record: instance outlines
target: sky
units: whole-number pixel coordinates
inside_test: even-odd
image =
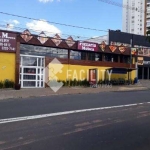
[[[118,29],[122,30],[122,8],[105,3],[98,0],[0,0],[0,4],[1,8],[0,12],[8,13],[33,18],[39,19],[39,21],[32,20],[6,15],[0,13],[0,28],[3,29],[9,23],[9,30],[18,30],[22,31],[28,28],[32,34],[33,30],[38,34],[42,31],[45,31],[48,36],[53,36],[54,33],[58,33],[61,36],[72,36],[89,38],[98,36],[107,35],[107,32],[101,31],[87,30],[76,28],[55,24],[53,22],[72,25],[76,26],[80,26],[88,28],[92,28],[100,30],[109,30],[107,29],[118,30]],[[122,3],[122,0],[112,0],[116,2]]]

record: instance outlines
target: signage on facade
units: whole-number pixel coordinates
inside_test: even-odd
[[[131,48],[131,53],[132,55],[136,55],[137,53],[137,48]]]
[[[111,45],[117,46],[121,46],[130,47],[132,45],[129,44],[118,42],[111,41],[110,44]]]
[[[138,51],[138,55],[144,56],[148,56],[149,58],[150,54],[150,49],[148,48],[139,48]]]
[[[66,41],[67,45],[70,47],[72,47],[75,43],[75,42],[71,36],[67,38]]]
[[[116,46],[109,46],[109,47],[111,51],[111,52],[115,52],[117,48]]]
[[[33,37],[29,31],[30,30],[25,30],[21,35],[21,36],[26,42],[30,41]]]
[[[56,34],[52,40],[56,46],[59,46],[62,41],[60,36],[57,34]]]
[[[143,49],[144,54],[142,55],[146,56],[149,56],[149,49]]]
[[[81,50],[94,51],[98,51],[98,45],[96,43],[82,42],[78,42],[78,49]]]
[[[48,39],[48,38],[44,32],[41,32],[38,37],[38,40],[42,43],[40,44],[44,44]]]
[[[102,51],[104,52],[106,47],[106,45],[104,41],[99,45]]]
[[[121,53],[124,53],[126,49],[124,46],[120,46],[119,49]]]
[[[16,51],[16,34],[4,32],[0,32],[0,50],[5,51]]]
[[[138,57],[137,62],[138,60],[138,65],[143,65],[144,59],[143,57]]]

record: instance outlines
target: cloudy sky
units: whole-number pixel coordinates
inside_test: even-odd
[[[49,36],[54,33],[62,34],[67,36],[68,35],[76,35],[84,37],[89,37],[104,35],[108,33],[104,32],[101,32],[89,30],[80,29],[71,27],[54,24],[54,22],[58,23],[67,24],[86,27],[90,28],[94,28],[102,30],[114,29],[114,30],[118,29],[122,29],[122,9],[118,7],[104,3],[103,3],[98,0],[11,0],[0,0],[1,12],[2,12],[24,16],[32,18],[36,18],[40,20],[38,21],[6,15],[0,13],[0,27],[2,28],[8,24],[10,30],[14,30],[18,29],[19,30],[28,28],[37,32],[46,31]],[[117,2],[122,3],[122,0],[113,0]]]

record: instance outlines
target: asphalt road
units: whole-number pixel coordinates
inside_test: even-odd
[[[10,118],[28,116],[45,114],[52,113],[68,111],[73,110],[87,109],[92,108],[103,107],[120,105],[136,103],[146,102],[150,101],[150,91],[132,91],[130,92],[107,92],[95,94],[88,94],[68,95],[55,96],[45,97],[33,98],[23,99],[19,99],[1,100],[0,103],[0,119]]]
[[[38,98],[18,99],[4,100],[0,101],[0,121],[7,118],[18,117],[30,116],[42,114],[61,112],[73,110],[77,110],[94,108],[112,106],[116,106],[139,103],[143,103],[135,106],[123,106],[120,108],[109,108],[102,110],[96,110],[87,112],[83,112],[58,116],[49,117],[37,119],[0,124],[0,150],[70,150],[150,150],[150,103],[145,102],[150,102],[149,91],[139,91],[137,92],[113,92],[94,94],[65,95],[61,96],[42,97]]]
[[[32,120],[16,122],[4,124],[0,124],[0,150],[149,150],[150,148],[150,104],[144,104],[142,105],[122,108],[103,110],[72,114],[54,117],[50,117],[41,119]]]

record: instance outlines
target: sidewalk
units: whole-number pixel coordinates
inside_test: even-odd
[[[130,85],[128,86],[121,86],[105,87],[101,87],[95,88],[89,87],[83,88],[85,87],[64,87],[62,88],[57,92],[56,93],[51,90],[50,88],[30,89],[26,89],[16,90],[10,89],[4,90],[6,89],[0,90],[0,100],[16,98],[20,98],[37,97],[47,96],[58,95],[75,94],[95,93],[105,92],[118,91],[128,91],[147,90],[149,89],[140,85]]]

